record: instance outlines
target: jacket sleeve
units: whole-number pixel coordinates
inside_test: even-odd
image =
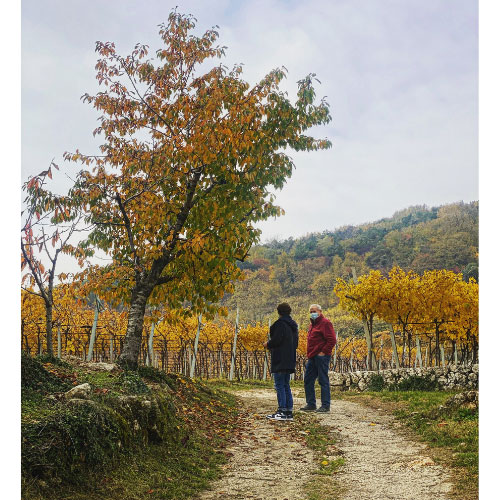
[[[325,343],[322,349],[326,355],[330,355],[336,343],[336,335],[332,323],[328,320],[324,322],[323,335],[325,339]]]
[[[270,339],[267,344],[267,349],[272,349],[278,347],[283,341],[285,332],[284,331],[285,326],[280,323],[276,323],[271,326],[270,333]]]

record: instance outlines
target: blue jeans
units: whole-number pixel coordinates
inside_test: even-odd
[[[274,385],[276,390],[278,403],[278,410],[285,411],[292,411],[293,407],[293,399],[290,388],[290,373],[276,372],[278,373],[273,373],[274,381]]]
[[[329,409],[331,399],[328,372],[331,356],[326,355],[322,356],[317,355],[307,361],[304,378],[304,386],[307,405],[314,407],[316,407],[315,382],[317,378],[321,389],[321,402],[323,407]]]

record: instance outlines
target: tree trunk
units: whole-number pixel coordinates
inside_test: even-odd
[[[47,354],[52,357],[54,356],[52,338],[52,303],[45,303],[46,317],[46,338],[47,350]]]
[[[478,363],[478,344],[475,337],[473,337],[473,356],[472,363],[474,364]]]
[[[140,353],[142,341],[144,318],[147,301],[151,292],[152,288],[139,285],[133,291],[131,301],[126,334],[121,352],[117,362],[121,367],[136,370],[138,366],[138,361]]]

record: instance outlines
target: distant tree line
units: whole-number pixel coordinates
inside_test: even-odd
[[[254,246],[246,260],[238,265],[246,274],[246,281],[237,283],[234,294],[225,296],[223,302],[232,312],[238,303],[243,315],[254,321],[274,312],[274,304],[286,299],[297,311],[308,307],[310,302],[319,302],[325,307],[335,307],[339,301],[332,291],[338,279],[350,278],[353,266],[359,275],[365,274],[372,270],[379,270],[385,277],[394,266],[421,274],[430,270],[443,269],[463,274],[463,279],[479,281],[478,262],[478,237],[479,203],[475,201],[469,203],[460,202],[437,207],[415,206],[396,212],[392,217],[356,226],[347,226],[334,230],[308,234],[300,238],[277,240]]]

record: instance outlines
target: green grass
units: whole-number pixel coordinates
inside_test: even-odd
[[[294,428],[296,433],[303,437],[304,442],[314,453],[314,459],[316,464],[316,468],[313,472],[312,476],[305,485],[305,490],[308,496],[308,500],[339,500],[345,488],[336,481],[335,474],[345,462],[339,451],[336,447],[336,438],[330,427],[320,423],[315,415],[304,413],[296,413],[294,420]]]

